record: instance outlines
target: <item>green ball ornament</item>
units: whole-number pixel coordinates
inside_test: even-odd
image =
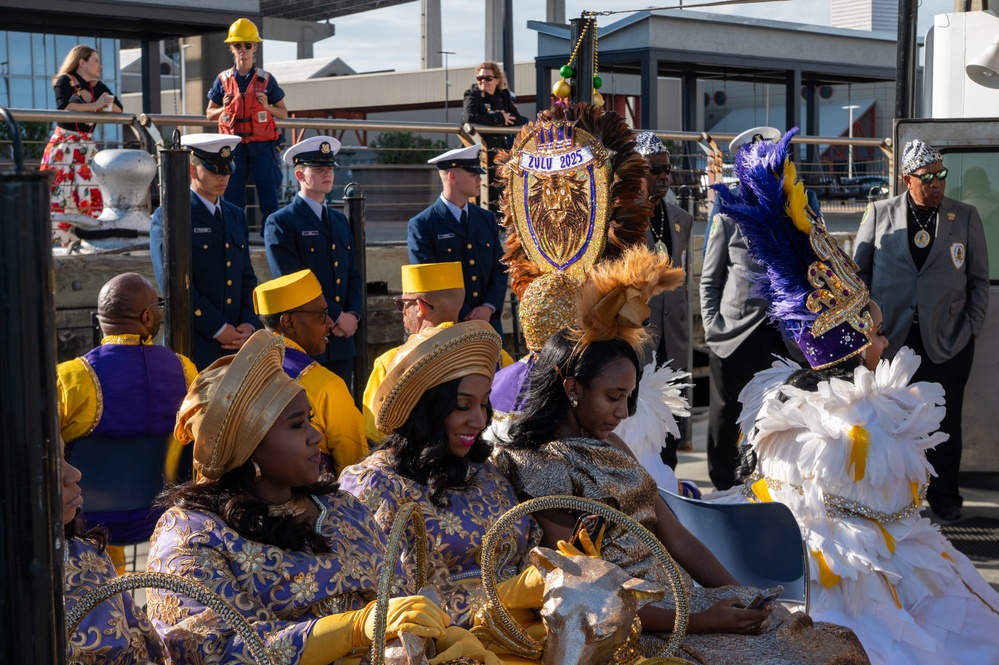
[[[560,76],[565,79],[572,78],[575,73],[574,68],[569,65],[565,65],[560,68]]]
[[[593,81],[593,86],[595,90],[599,90],[602,86],[602,81],[601,77],[597,76],[594,76]]]

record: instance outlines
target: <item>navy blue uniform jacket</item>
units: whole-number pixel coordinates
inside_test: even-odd
[[[192,325],[193,329],[191,359],[200,371],[222,356],[233,352],[223,350],[213,336],[227,323],[236,326],[246,322],[259,329],[260,323],[253,310],[252,293],[258,282],[251,265],[245,215],[241,209],[220,199],[224,228],[220,228],[217,221],[197,195],[191,191],[192,260],[191,295],[193,310]],[[162,291],[164,287],[162,257],[163,230],[161,209],[157,208],[153,215],[150,230],[150,252],[157,281]]]
[[[410,264],[460,261],[462,266],[466,298],[459,314],[459,321],[463,321],[473,308],[487,303],[496,308],[490,323],[502,334],[500,321],[507,285],[506,268],[500,261],[504,251],[499,235],[499,227],[492,212],[470,203],[468,207],[467,229],[454,217],[439,197],[435,203],[410,220],[408,224],[408,251]]]
[[[344,215],[327,206],[331,229],[325,226],[301,196],[296,195],[291,203],[268,217],[265,223],[264,236],[267,256],[272,274],[277,277],[309,268],[316,276],[323,290],[331,319],[335,322],[343,311],[351,312],[361,318],[364,311],[362,300],[362,278],[357,263],[348,221]],[[326,353],[313,357],[321,363],[352,358],[356,355],[354,337],[343,338],[330,335]],[[362,318],[359,323],[362,327],[365,323]]]

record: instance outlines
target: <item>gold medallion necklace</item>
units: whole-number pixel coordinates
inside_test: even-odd
[[[911,200],[907,196],[907,202],[914,219],[919,227],[919,229],[914,236],[914,243],[919,249],[924,249],[931,243],[931,236],[927,228],[937,213],[938,207],[932,208],[925,219],[921,219],[916,209]]]
[[[661,201],[657,207],[659,211],[659,233],[650,222],[650,229],[656,241],[654,247],[657,253],[661,255],[669,255],[669,249],[663,239],[667,232],[665,214],[665,202]]]

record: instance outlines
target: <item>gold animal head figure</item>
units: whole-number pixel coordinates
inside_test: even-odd
[[[544,603],[540,613],[548,630],[542,663],[546,665],[588,665],[608,662],[621,647],[627,647],[631,641],[636,646],[641,633],[641,624],[636,615],[644,605],[664,598],[665,590],[652,583],[631,577],[619,567],[602,559],[585,556],[566,556],[546,548],[538,547],[531,551],[531,560],[545,579]]]

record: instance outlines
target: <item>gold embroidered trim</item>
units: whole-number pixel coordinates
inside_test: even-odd
[[[858,502],[837,495],[825,493],[823,495],[827,515],[831,517],[856,517],[868,519],[881,524],[897,522],[907,518],[919,512],[922,502],[925,498],[928,483],[923,483],[920,487],[918,500],[893,513],[882,512]],[[767,477],[754,473],[745,483],[741,491],[746,497],[756,497],[750,485],[763,478],[770,489],[781,490],[786,485],[803,495],[803,490],[801,486]]]
[[[103,396],[100,383],[94,369],[82,355],[79,359],[87,371],[90,376],[95,388],[95,395],[96,407],[94,420],[87,432],[83,436],[89,436],[96,428],[102,419],[103,413]]]

